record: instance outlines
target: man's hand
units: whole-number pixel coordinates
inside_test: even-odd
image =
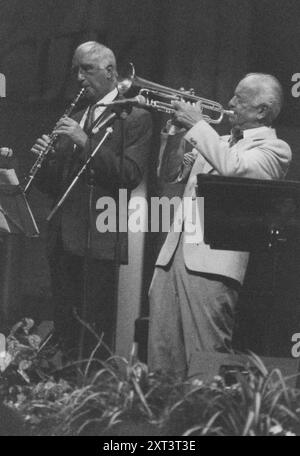
[[[49,136],[45,135],[42,135],[42,137],[37,139],[36,143],[32,146],[31,151],[33,153],[37,155],[39,155],[43,152],[44,152],[48,145],[50,141],[50,140]]]
[[[202,109],[201,107],[201,103],[199,102],[194,106],[184,102],[175,101],[173,104],[175,111],[173,115],[173,120],[172,120],[175,125],[183,126],[184,128],[189,129],[193,127],[196,123],[203,119]]]
[[[69,137],[73,142],[73,143],[82,148],[86,145],[88,138],[86,134],[80,126],[75,120],[65,116],[59,120],[53,134],[64,135]]]

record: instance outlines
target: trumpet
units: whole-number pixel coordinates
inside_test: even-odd
[[[192,104],[201,103],[201,108],[203,113],[203,117],[208,123],[219,124],[223,119],[224,115],[234,115],[233,111],[224,109],[220,103],[201,97],[195,95],[193,89],[189,90],[189,91],[173,89],[136,76],[134,65],[130,63],[131,70],[129,76],[125,78],[118,83],[118,87],[119,93],[124,94],[132,87],[140,88],[138,96],[127,101],[140,106],[154,108],[152,109],[169,114],[175,113],[175,109],[172,103],[174,101],[181,101]],[[106,105],[126,103],[126,100],[118,101]]]
[[[28,175],[25,180],[25,184],[23,189],[25,193],[29,190],[34,179],[41,167],[48,154],[54,146],[56,141],[58,137],[54,132],[57,126],[58,122],[57,122],[53,130],[49,135],[50,141],[48,145],[44,151],[39,154],[31,169],[30,170]],[[82,88],[78,93],[64,113],[63,116],[70,116],[79,101],[85,92],[85,88]]]

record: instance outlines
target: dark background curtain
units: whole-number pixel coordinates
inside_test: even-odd
[[[0,145],[12,147],[19,160],[21,177],[27,173],[34,160],[29,151],[36,138],[45,132],[51,131],[76,89],[70,75],[71,54],[79,43],[89,40],[96,40],[112,48],[115,52],[120,65],[132,60],[139,76],[176,88],[182,87],[195,89],[196,94],[218,101],[226,106],[238,81],[245,73],[259,71],[276,75],[283,84],[286,102],[277,124],[279,136],[291,145],[294,156],[289,178],[300,180],[300,111],[299,100],[291,95],[292,75],[300,70],[300,2],[295,0],[27,0],[0,0],[0,72],[5,75],[7,84],[7,97],[0,99]],[[257,293],[256,297],[245,299],[239,330],[239,343],[260,350],[258,339],[268,353],[287,354],[289,347],[287,341],[300,327],[298,282],[299,262],[296,254],[282,260],[282,291],[270,300],[263,298],[260,292],[267,286],[269,278],[269,257],[255,267],[256,275],[250,273],[248,289]],[[44,222],[50,201],[34,189],[28,198],[43,234],[39,240],[26,240],[22,257],[21,293],[23,297],[22,313],[36,315],[46,319],[51,312],[48,268],[44,252]],[[160,239],[149,233],[147,240],[148,261],[145,268],[145,298],[144,313],[147,313],[146,293]],[[158,146],[158,135],[156,134],[150,164],[149,195],[170,194],[175,189],[164,188],[155,181],[154,175]],[[154,115],[157,133],[162,122],[161,116]],[[229,130],[225,121],[217,130],[221,133]],[[268,329],[263,323],[268,320]]]

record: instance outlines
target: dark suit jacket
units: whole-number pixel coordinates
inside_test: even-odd
[[[106,260],[113,260],[115,254],[116,232],[111,232],[100,233],[96,227],[96,220],[99,212],[96,208],[97,200],[104,196],[117,199],[121,180],[120,173],[120,161],[122,146],[122,139],[121,120],[117,119],[113,124],[113,134],[102,146],[95,156],[92,166],[95,174],[95,189],[92,206],[91,237],[91,253],[94,258]],[[64,250],[80,256],[84,255],[88,212],[88,192],[85,180],[83,176],[76,185],[62,207],[50,222],[48,232],[48,252],[50,255],[58,236],[61,236]],[[131,113],[124,122],[124,135],[125,145],[123,186],[128,190],[128,199],[131,191],[141,182],[147,165],[147,158],[150,147],[152,128],[151,116],[147,111],[134,107]],[[57,152],[51,159],[46,161],[37,176],[36,183],[40,190],[47,193],[57,200],[62,194],[84,161],[87,151],[74,147],[71,141],[66,137],[62,137],[56,147]],[[122,263],[127,263],[127,235],[121,234],[121,259]],[[89,147],[93,150],[99,142],[105,133],[105,129],[91,136]],[[79,122],[85,111],[81,111],[72,117]],[[108,108],[102,116],[106,116],[110,113]]]

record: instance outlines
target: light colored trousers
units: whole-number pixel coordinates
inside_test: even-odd
[[[171,371],[183,376],[187,374],[191,356],[203,352],[230,352],[234,322],[234,315],[238,296],[237,283],[228,279],[218,276],[193,272],[187,269],[183,261],[182,237],[170,265],[166,267],[156,267],[149,292],[150,306],[150,319],[148,349],[148,363],[150,370]]]

